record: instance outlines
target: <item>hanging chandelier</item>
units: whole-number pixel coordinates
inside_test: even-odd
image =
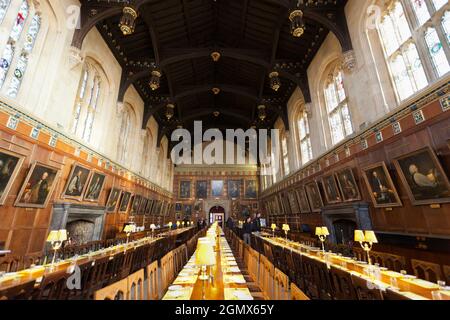
[[[138,15],[137,11],[130,7],[124,7],[123,10],[123,14],[120,20],[120,21],[119,25],[120,29],[124,35],[129,35],[133,33],[134,33],[136,22]]]
[[[211,58],[212,58],[214,62],[218,62],[220,60],[221,56],[221,54],[219,52],[215,51],[211,53]]]
[[[291,12],[289,16],[289,20],[291,21],[291,32],[293,36],[298,38],[302,36],[304,34],[305,30],[305,25],[303,19],[303,13],[300,9],[296,9]]]
[[[167,120],[171,120],[173,118],[174,114],[174,108],[175,108],[174,104],[167,104],[165,116],[166,116]]]
[[[274,91],[278,91],[280,89],[281,85],[281,81],[279,77],[279,73],[275,71],[274,71],[269,74],[270,82],[270,86]]]
[[[151,77],[149,85],[152,90],[153,91],[157,90],[160,86],[160,79],[162,75],[160,71],[158,70],[153,70],[151,73]]]
[[[264,121],[265,120],[267,115],[266,114],[266,106],[264,105],[259,105],[258,108],[258,118],[262,121]]]

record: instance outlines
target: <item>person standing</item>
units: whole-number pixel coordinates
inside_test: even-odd
[[[253,232],[261,232],[261,214],[259,213],[257,213],[254,218],[252,223],[253,225]]]
[[[250,245],[251,243],[251,234],[253,230],[253,225],[251,217],[247,217],[247,218],[243,225],[243,239],[246,244]]]

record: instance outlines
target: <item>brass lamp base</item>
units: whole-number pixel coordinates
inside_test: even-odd
[[[209,280],[209,276],[206,272],[206,266],[202,266],[202,271],[200,277],[199,275],[199,279],[204,281]]]

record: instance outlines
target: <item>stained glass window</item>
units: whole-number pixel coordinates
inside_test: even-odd
[[[81,84],[79,88],[79,92],[77,97],[77,101],[74,110],[74,118],[73,120],[71,132],[75,135],[77,131],[80,118],[81,112],[82,107],[85,96],[87,86],[87,82],[89,77],[89,71],[85,68],[82,79]]]
[[[285,135],[286,134],[283,134],[281,142],[282,150],[283,166],[284,170],[284,174],[285,176],[289,175],[290,171],[288,154],[287,139]]]
[[[8,10],[10,4],[10,0],[0,0],[0,24],[2,23],[5,16]]]
[[[447,42],[447,44],[450,44],[450,11],[446,11],[443,16],[442,21],[442,26],[444,30]]]
[[[347,97],[345,90],[342,71],[337,67],[330,76],[329,82],[325,90],[325,99],[328,116],[330,131],[333,145],[338,143],[353,133],[353,129],[351,121],[351,118],[347,103]]]
[[[27,34],[22,52],[18,60],[16,67],[14,71],[14,75],[11,81],[8,91],[8,96],[15,98],[17,95],[24,75],[28,64],[29,55],[30,55],[32,51],[38,34],[40,29],[41,23],[41,17],[38,15],[34,15]]]
[[[83,132],[82,137],[82,139],[88,142],[90,141],[96,112],[97,107],[100,93],[100,79],[101,78],[97,77],[93,80],[94,85],[91,89],[91,95],[87,110],[87,114]]]
[[[431,17],[426,4],[425,0],[410,0],[412,6],[415,14],[419,23],[419,25],[422,25]]]
[[[8,72],[10,67],[13,60],[16,49],[16,44],[19,39],[24,27],[24,25],[29,13],[29,8],[28,1],[24,0],[21,5],[12,29],[9,36],[8,42],[5,48],[0,61],[0,87],[2,87],[5,81]]]
[[[436,29],[432,28],[428,28],[425,35],[425,38],[429,52],[433,62],[433,65],[439,77],[440,77],[450,71],[450,67],[445,53],[441,42],[436,31]]]
[[[122,115],[122,118],[120,130],[120,139],[118,147],[118,159],[120,163],[126,164],[127,160],[128,149],[127,148],[129,144],[129,140],[131,131],[131,123],[132,125],[131,116],[131,111],[130,109],[127,105]]]

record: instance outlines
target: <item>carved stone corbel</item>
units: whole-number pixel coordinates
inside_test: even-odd
[[[84,57],[81,52],[81,49],[71,46],[69,50],[69,65],[71,70],[75,68],[84,62]]]
[[[354,51],[352,50],[351,50],[344,52],[342,55],[342,66],[345,71],[351,73],[356,69],[357,65],[356,57]]]

